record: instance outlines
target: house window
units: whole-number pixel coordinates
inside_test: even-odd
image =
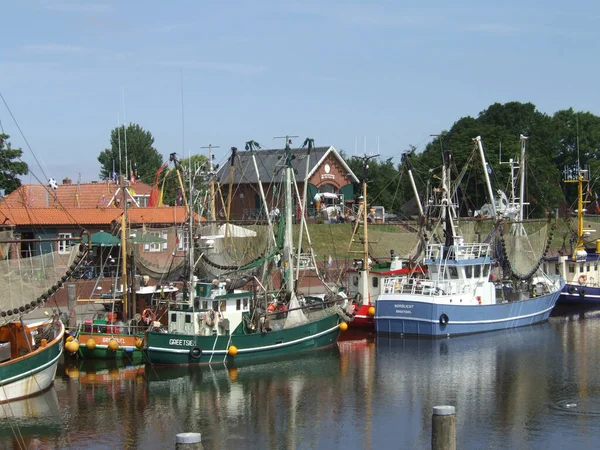
[[[147,207],[148,205],[149,196],[137,195],[135,195],[134,198],[140,207]]]
[[[58,238],[63,239],[65,240],[62,240],[58,241],[58,252],[61,254],[69,253],[71,245],[70,240],[68,239],[72,238],[72,234],[70,233],[58,233]]]
[[[166,232],[161,232],[151,231],[146,234],[154,236],[158,238],[161,238],[166,241],[163,243],[153,243],[144,245],[144,252],[156,252],[167,251],[167,238],[168,236]]]
[[[190,248],[190,236],[187,230],[183,229],[178,229],[177,234],[177,250],[181,251],[185,251],[185,250]]]

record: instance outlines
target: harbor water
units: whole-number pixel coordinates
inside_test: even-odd
[[[237,368],[132,366],[98,361],[83,362],[67,357],[59,367],[54,387],[40,396],[0,406],[0,449],[27,448],[124,449],[175,449],[175,435],[184,432],[200,432],[204,449],[431,449],[431,416],[434,405],[455,405],[456,411],[457,449],[597,449],[600,431],[600,311],[555,312],[547,323],[506,331],[436,340],[425,340],[346,333],[337,348],[285,361]]]

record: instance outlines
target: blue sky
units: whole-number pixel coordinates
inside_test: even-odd
[[[166,157],[172,152],[197,154],[208,143],[222,147],[215,153],[218,161],[225,159],[230,146],[242,147],[250,138],[271,149],[282,145],[272,137],[288,134],[315,138],[315,145],[332,145],[351,154],[364,152],[379,151],[382,158],[397,157],[412,144],[422,150],[432,135],[449,128],[460,117],[477,114],[494,102],[520,101],[534,103],[540,111],[550,113],[570,107],[600,115],[598,69],[600,4],[593,1],[498,2],[305,1],[89,1],[22,1],[3,4],[2,38],[0,42],[0,89],[41,165],[40,169],[4,105],[0,103],[0,120],[14,147],[22,147],[32,172],[42,179],[49,177],[88,181],[99,178],[98,154],[109,145],[110,131],[121,121],[138,123],[153,134],[156,148]],[[23,182],[37,182],[28,176]]]

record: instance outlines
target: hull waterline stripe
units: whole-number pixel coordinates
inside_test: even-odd
[[[552,310],[554,306],[542,310],[534,313],[518,316],[506,318],[485,320],[467,321],[463,321],[449,320],[448,324],[462,324],[460,325],[469,324],[475,324],[496,323],[524,319],[547,313]],[[387,319],[406,320],[423,322],[438,323],[440,319],[413,318],[409,317],[387,316],[382,316],[375,319]]]
[[[268,350],[285,347],[303,342],[307,340],[313,339],[332,332],[340,326],[338,325],[314,335],[308,336],[293,341],[261,347],[242,349],[238,349],[238,354],[251,352]],[[146,351],[153,351],[170,353],[185,354],[189,353],[191,349],[175,349],[159,347],[148,347]],[[202,350],[203,354],[208,353],[215,355],[224,354],[228,353],[228,349],[223,350]]]
[[[53,364],[57,364],[58,360],[62,354],[62,348],[56,357],[43,365],[24,373],[19,374],[10,378],[5,379],[0,382],[0,386],[3,386],[27,377],[38,373],[42,371]],[[54,345],[61,345],[58,343]]]

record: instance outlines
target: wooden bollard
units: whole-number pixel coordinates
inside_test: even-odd
[[[180,433],[176,435],[176,450],[203,450],[203,446],[201,442],[201,433]]]
[[[432,425],[432,450],[456,450],[456,410],[454,406],[433,406]]]

